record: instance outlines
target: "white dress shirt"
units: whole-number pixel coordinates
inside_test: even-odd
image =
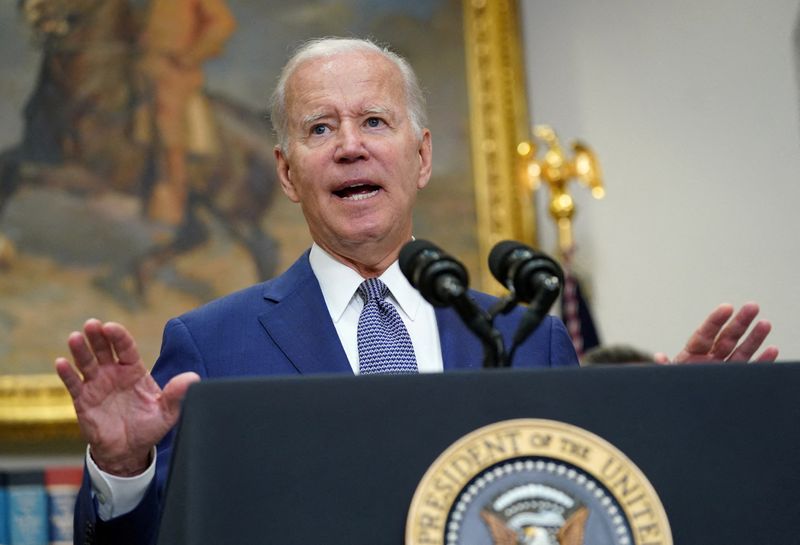
[[[335,259],[315,243],[311,249],[309,258],[311,267],[319,283],[328,310],[350,364],[355,374],[359,373],[357,338],[357,326],[364,303],[357,289],[364,280],[356,271]],[[409,333],[420,372],[442,372],[443,364],[439,334],[434,309],[408,281],[400,270],[396,260],[379,278],[390,289],[386,300],[397,309]]]
[[[357,339],[357,325],[364,303],[357,291],[364,279],[354,270],[335,259],[315,243],[311,249],[309,258],[311,267],[319,282],[325,303],[353,372],[359,374]],[[437,323],[434,309],[407,280],[400,270],[398,262],[394,262],[379,278],[390,290],[386,300],[396,307],[409,333],[420,372],[439,372],[444,369]],[[134,477],[124,478],[108,474],[99,469],[92,459],[87,448],[86,461],[94,495],[98,500],[98,515],[103,521],[123,515],[133,510],[141,500],[155,475],[156,449],[153,449],[151,464],[143,474]]]

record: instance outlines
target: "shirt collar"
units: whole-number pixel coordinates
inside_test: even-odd
[[[337,260],[314,242],[309,255],[310,265],[318,281],[327,307],[334,322],[338,322],[347,307],[354,297],[358,297],[357,290],[364,279],[354,270]],[[400,269],[399,263],[396,261],[379,277],[389,289],[391,296],[400,308],[411,320],[415,319],[423,301],[421,294],[410,284]]]

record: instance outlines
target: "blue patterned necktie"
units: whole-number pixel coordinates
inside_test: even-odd
[[[365,303],[359,319],[357,330],[357,337],[360,374],[409,374],[418,372],[413,346],[407,330],[395,307],[385,300],[388,290],[387,286],[377,278],[366,279],[357,289]]]

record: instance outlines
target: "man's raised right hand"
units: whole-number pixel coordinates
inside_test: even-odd
[[[89,444],[92,458],[101,470],[114,475],[128,477],[142,473],[149,466],[151,450],[170,430],[178,420],[181,401],[191,383],[201,380],[197,374],[189,372],[174,376],[162,390],[150,375],[140,356],[133,337],[121,324],[90,319],[84,324],[83,333],[73,331],[67,341],[75,367],[64,357],[57,358],[55,362],[56,371],[72,397],[81,432]]]

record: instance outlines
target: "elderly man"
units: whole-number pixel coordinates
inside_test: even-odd
[[[75,332],[67,340],[77,371],[65,357],[56,360],[56,369],[73,398],[82,431],[89,443],[86,478],[76,509],[76,537],[88,543],[147,543],[153,541],[166,475],[173,430],[187,386],[202,377],[328,373],[425,372],[481,367],[482,347],[450,309],[433,309],[407,282],[396,264],[401,247],[412,238],[412,211],[418,191],[427,185],[431,172],[431,135],[426,126],[424,102],[414,73],[404,59],[367,41],[329,38],[306,43],[285,66],[273,98],[272,117],[279,143],[274,152],[284,193],[301,207],[315,244],[284,275],[215,301],[167,323],[161,353],[150,376],[130,334],[119,324],[88,320],[82,333]],[[769,323],[760,322],[738,350],[734,349],[758,310],[748,305],[723,329],[733,310],[721,306],[695,334],[683,358],[749,358],[767,335]],[[562,323],[550,316],[517,351],[514,363],[517,367],[577,365],[577,358]],[[522,311],[498,319],[495,325],[509,339]],[[472,292],[478,304],[488,308],[493,298]],[[760,358],[773,360],[778,353],[770,347]]]

